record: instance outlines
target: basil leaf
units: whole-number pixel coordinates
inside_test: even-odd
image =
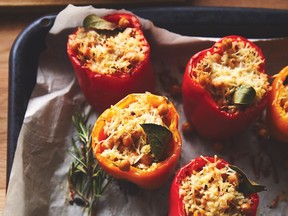
[[[83,27],[86,28],[94,28],[98,30],[113,30],[117,28],[117,25],[114,23],[109,22],[96,15],[91,14],[86,17],[83,22]]]
[[[239,186],[239,192],[243,192],[242,193],[247,195],[263,191],[266,191],[266,186],[260,185],[248,179],[248,178],[244,172],[239,168],[237,166],[229,165],[230,168],[238,173],[240,177]]]
[[[171,142],[172,136],[172,132],[167,128],[163,126],[155,124],[150,123],[148,124],[140,124],[147,136],[149,144],[150,144],[152,153],[154,154],[155,158],[159,161],[161,161],[165,159],[165,153],[170,142]]]
[[[245,86],[243,85],[236,89],[233,100],[234,100],[234,104],[245,105],[247,105],[251,104],[254,100],[256,95],[256,93],[255,89],[251,86]]]

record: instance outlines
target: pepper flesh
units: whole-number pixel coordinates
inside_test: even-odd
[[[113,113],[111,112],[111,108],[103,112],[98,119],[95,124],[92,133],[92,145],[94,150],[94,154],[104,171],[117,179],[124,179],[134,183],[142,188],[149,189],[153,189],[161,187],[168,179],[173,173],[177,164],[179,156],[180,156],[182,143],[179,131],[178,130],[178,121],[179,117],[177,112],[173,104],[170,101],[168,104],[168,113],[165,115],[169,123],[167,126],[172,133],[173,134],[172,139],[167,150],[167,157],[163,161],[157,162],[155,169],[151,170],[140,169],[136,167],[132,166],[126,170],[120,169],[120,167],[116,166],[114,162],[101,154],[104,150],[101,146],[100,142],[107,138],[104,131],[104,127],[106,123],[106,121],[112,117]],[[128,106],[132,103],[138,100],[138,97],[147,97],[150,104],[158,107],[161,103],[163,97],[151,94],[145,93],[147,94],[131,94],[126,97],[114,105],[122,109]]]
[[[137,17],[131,14],[119,13],[115,14],[110,14],[101,18],[107,21],[112,22],[123,28],[135,28],[144,38],[142,42],[146,50],[144,60],[140,62],[128,73],[104,74],[97,71],[93,71],[82,63],[77,56],[76,52],[71,45],[72,40],[75,35],[77,30],[73,34],[69,35],[67,45],[67,52],[82,91],[87,101],[97,112],[101,112],[117,102],[128,94],[138,92],[153,91],[155,87],[155,79],[150,59],[150,47],[144,36],[144,35],[141,29],[141,25]]]
[[[210,139],[218,140],[230,138],[245,129],[264,109],[267,103],[267,94],[265,94],[261,102],[247,108],[236,113],[231,113],[221,110],[211,95],[200,83],[192,74],[198,63],[209,53],[213,54],[222,51],[215,51],[213,46],[198,53],[191,57],[187,65],[183,79],[182,85],[183,105],[185,116],[199,134]],[[224,40],[229,39],[233,41],[240,41],[250,45],[259,55],[263,61],[259,66],[258,70],[260,73],[264,73],[265,61],[264,57],[259,47],[254,44],[243,37],[232,35],[223,38],[215,44],[220,43]]]
[[[181,197],[179,193],[181,184],[183,180],[186,177],[191,175],[193,171],[199,171],[207,164],[207,160],[211,162],[215,161],[215,157],[204,157],[204,159],[201,157],[197,157],[178,170],[175,176],[170,189],[169,204],[169,216],[185,216],[187,215],[184,209],[184,205]],[[252,202],[251,209],[249,214],[246,214],[246,216],[255,216],[257,211],[257,209],[259,202],[259,197],[257,193],[255,193],[247,196]],[[218,164],[217,163],[217,168],[222,168],[228,164],[225,160],[217,158]]]
[[[270,131],[272,136],[273,136],[277,139],[283,142],[288,143],[288,96],[287,98],[288,92],[288,66],[286,66],[276,75],[274,80],[273,80],[271,93],[269,95],[268,109],[267,110],[268,127]]]

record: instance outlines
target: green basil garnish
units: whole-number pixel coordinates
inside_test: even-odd
[[[110,23],[112,22],[107,21],[96,15],[91,14],[86,17],[83,22],[83,27],[86,28],[93,28],[99,30],[115,30],[118,26],[114,23]]]
[[[266,186],[260,185],[248,179],[248,178],[244,172],[239,168],[237,166],[229,165],[229,166],[232,170],[236,171],[239,176],[240,176],[239,187],[239,192],[240,192],[247,195],[263,191],[266,191]]]
[[[256,92],[254,88],[251,86],[247,86],[243,85],[236,89],[233,100],[234,104],[244,105],[248,105],[254,102],[256,96]]]
[[[165,159],[165,153],[170,142],[171,142],[172,136],[173,136],[171,131],[166,127],[160,125],[149,123],[147,124],[140,124],[147,136],[148,141],[151,147],[151,150],[155,157],[158,161],[161,161]]]

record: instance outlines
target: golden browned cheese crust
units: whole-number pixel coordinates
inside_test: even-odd
[[[254,88],[256,92],[256,96],[254,104],[261,103],[262,99],[266,95],[269,88],[269,84],[267,75],[260,72],[260,66],[264,61],[256,49],[247,44],[242,41],[235,41],[229,38],[227,38],[220,43],[216,43],[214,49],[216,52],[212,55],[209,51],[206,56],[198,63],[193,72],[193,75],[204,88],[209,91],[219,108],[229,113],[234,113],[239,111],[240,107],[233,103],[233,95],[237,88],[241,86],[250,86]],[[223,49],[224,53],[220,55],[217,51],[219,49]]]
[[[129,73],[143,61],[146,55],[147,51],[147,46],[146,41],[143,35],[139,29],[133,28],[127,28],[122,31],[112,31],[108,32],[103,30],[98,32],[92,29],[85,29],[81,27],[76,32],[76,33],[70,36],[69,44],[74,51],[81,64],[88,68],[93,72],[96,72],[102,74],[106,74]]]

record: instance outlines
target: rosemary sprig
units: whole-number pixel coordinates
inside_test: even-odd
[[[86,125],[87,118],[80,113],[76,113],[72,118],[72,120],[77,132],[77,141],[72,137],[72,148],[69,152],[74,159],[70,166],[69,170],[68,179],[70,191],[71,198],[71,202],[89,209],[88,210],[88,215],[94,215],[94,209],[97,198],[101,196],[109,184],[112,179],[102,170],[94,156],[93,151],[91,144],[91,126]]]

